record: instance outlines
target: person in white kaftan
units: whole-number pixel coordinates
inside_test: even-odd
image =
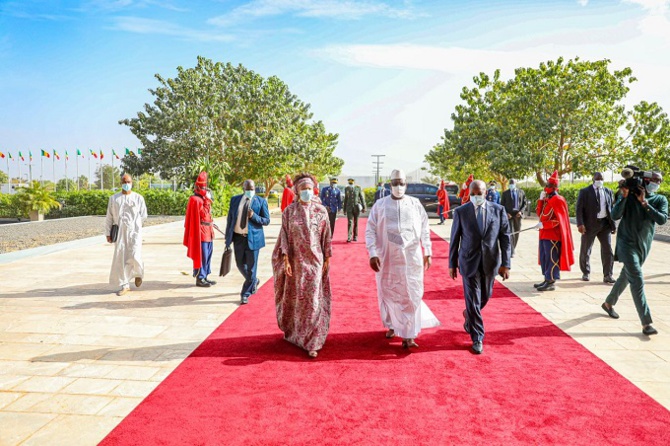
[[[113,224],[118,225],[118,237],[115,244],[115,249],[110,273],[109,284],[121,288],[116,294],[120,296],[130,291],[129,284],[133,277],[136,287],[141,286],[144,273],[144,268],[142,258],[142,226],[147,217],[147,210],[144,198],[139,194],[132,191],[132,178],[128,173],[122,176],[122,191],[110,197],[108,204],[105,226],[105,232],[108,242],[112,243],[111,233]]]
[[[382,322],[387,329],[386,337],[391,338],[397,335],[403,339],[403,348],[418,347],[415,340],[422,328],[437,327],[440,323],[422,299],[424,291],[424,271],[430,268],[432,249],[427,215],[418,199],[405,195],[406,179],[404,172],[400,170],[394,170],[391,175],[391,195],[380,199],[372,207],[366,227],[366,246],[369,253],[371,267],[376,273],[378,298]]]

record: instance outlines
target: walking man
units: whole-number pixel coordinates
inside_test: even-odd
[[[187,206],[185,220],[185,227],[183,243],[187,248],[187,256],[193,260],[193,275],[196,279],[196,287],[209,287],[217,283],[206,279],[211,272],[211,262],[213,250],[213,241],[214,237],[212,211],[212,197],[207,186],[207,173],[203,171],[197,177],[194,188],[194,193],[189,199]]]
[[[374,200],[373,205],[379,200],[389,195],[390,195],[390,191],[388,190],[384,187],[384,182],[380,181],[377,186],[377,189],[374,196]]]
[[[604,279],[604,283],[611,284],[615,283],[613,276],[613,270],[614,258],[611,243],[611,235],[616,232],[616,227],[611,216],[613,201],[613,194],[611,190],[604,187],[603,173],[597,172],[593,175],[593,185],[580,190],[576,205],[576,220],[581,237],[580,256],[579,260],[582,273],[582,281],[590,281],[590,257],[594,240],[598,238],[600,245]]]
[[[353,241],[357,241],[358,229],[358,220],[360,213],[365,212],[366,209],[364,196],[361,188],[357,185],[355,185],[355,180],[352,178],[348,178],[348,185],[345,189],[345,195],[343,207],[343,212],[346,213],[348,222],[348,231],[347,242],[351,242],[353,236]]]
[[[657,193],[662,181],[662,174],[654,172],[651,178],[644,178],[644,187],[635,192],[625,187],[620,187],[620,193],[612,211],[612,218],[621,220],[618,229],[618,234],[616,244],[616,260],[623,263],[623,267],[617,280],[602,307],[611,317],[616,319],[620,317],[613,308],[626,287],[630,284],[631,294],[645,335],[649,336],[659,333],[652,325],[652,319],[645,294],[642,267],[649,253],[657,224],[662,225],[668,221],[668,202],[666,197]]]
[[[464,320],[464,330],[470,335],[472,342],[472,351],[476,354],[481,354],[483,350],[484,330],[482,311],[491,297],[496,274],[500,274],[504,281],[509,277],[511,250],[508,219],[502,206],[485,199],[486,184],[480,180],[474,180],[470,186],[470,202],[455,209],[453,219],[450,242],[449,263],[450,278],[456,279],[459,271],[462,277],[465,301]]]
[[[327,209],[330,223],[331,233],[331,238],[333,234],[338,211],[342,209],[342,204],[341,192],[337,186],[338,180],[334,177],[330,177],[330,186],[323,188],[320,194],[321,202]]]
[[[448,215],[450,211],[450,206],[448,194],[444,180],[441,180],[437,193],[438,207],[438,214],[440,221],[437,225],[444,225],[445,219],[449,218]]]
[[[405,173],[400,170],[394,170],[391,174],[391,195],[381,199],[371,210],[366,227],[366,247],[369,253],[371,267],[376,273],[378,299],[382,322],[387,329],[386,338],[392,338],[397,335],[401,337],[403,349],[419,347],[415,340],[422,328],[434,327],[441,324],[423,301],[424,285],[424,273],[431,265],[432,247],[427,214],[418,199],[405,195],[407,185]]]
[[[488,187],[485,197],[487,201],[493,202],[497,204],[500,204],[500,193],[496,190],[497,188],[497,183],[494,181],[490,181]]]
[[[118,225],[118,229],[110,275],[109,279],[110,285],[121,287],[117,292],[118,297],[126,294],[130,289],[130,280],[134,279],[135,286],[140,287],[143,280],[144,270],[142,256],[142,226],[147,217],[147,210],[144,198],[139,194],[132,191],[132,177],[128,174],[123,174],[121,181],[122,191],[113,195],[109,198],[105,224],[105,231],[107,242],[113,243],[112,234],[112,225]]]
[[[238,269],[245,279],[241,292],[241,304],[247,304],[249,296],[256,293],[259,281],[256,276],[259,251],[265,246],[265,242],[263,226],[267,226],[270,222],[270,217],[267,200],[255,195],[255,182],[247,179],[242,186],[245,193],[231,197],[227,220],[226,235],[226,249],[233,243],[236,263]]]
[[[511,254],[513,258],[515,250],[519,237],[519,232],[521,229],[521,221],[527,205],[526,197],[524,191],[518,188],[515,179],[510,179],[508,189],[502,193],[501,204],[505,209],[510,226],[512,247]]]

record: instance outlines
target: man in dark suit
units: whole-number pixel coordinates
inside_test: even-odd
[[[463,313],[465,319],[464,328],[473,341],[472,349],[474,353],[481,354],[483,350],[484,326],[481,311],[486,305],[491,296],[496,274],[500,274],[504,281],[509,277],[511,249],[508,220],[503,206],[485,200],[486,185],[482,180],[476,180],[470,184],[470,202],[455,209],[453,219],[450,242],[449,263],[450,278],[456,279],[458,269],[462,276],[466,308]]]
[[[258,281],[256,275],[259,250],[265,246],[263,226],[269,225],[270,217],[267,200],[255,195],[255,183],[251,180],[246,180],[243,186],[244,194],[233,196],[230,202],[226,231],[226,249],[233,243],[236,263],[238,269],[245,279],[241,292],[241,304],[247,304],[249,296],[257,291]]]
[[[596,172],[593,176],[593,185],[580,190],[576,205],[576,220],[581,237],[580,258],[580,268],[583,274],[582,280],[590,281],[590,257],[593,244],[596,236],[600,242],[604,279],[604,283],[614,284],[613,273],[614,259],[611,242],[611,234],[615,233],[616,228],[611,215],[613,203],[613,194],[611,190],[603,186],[604,182],[602,173]]]
[[[502,193],[501,204],[505,209],[512,234],[511,239],[512,247],[511,252],[513,258],[519,236],[519,232],[521,229],[521,221],[527,204],[525,192],[517,187],[516,181],[510,178],[509,182],[508,189]]]

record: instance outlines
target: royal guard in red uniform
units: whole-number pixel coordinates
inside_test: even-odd
[[[291,177],[287,174],[285,178],[286,185],[283,192],[281,204],[281,211],[283,212],[285,208],[292,204],[295,199],[295,193],[293,190],[293,183]]]
[[[438,206],[438,215],[440,219],[440,225],[444,224],[445,219],[449,218],[447,217],[450,210],[450,205],[448,195],[445,184],[444,180],[442,180],[439,187],[437,192]]]
[[[207,173],[203,171],[199,175],[195,183],[194,194],[190,197],[187,205],[185,221],[185,229],[183,243],[187,248],[187,256],[193,260],[193,275],[196,279],[196,286],[203,287],[209,287],[217,282],[208,280],[207,276],[211,273],[211,262],[213,249],[214,229],[211,209],[212,203],[212,198],[207,186]]]
[[[466,181],[462,186],[461,190],[459,193],[459,197],[461,200],[461,205],[468,203],[470,200],[470,185],[474,179],[473,174],[470,174]]]
[[[568,206],[565,198],[558,194],[559,180],[557,170],[547,181],[546,187],[541,194],[537,204],[536,212],[540,220],[539,226],[539,260],[544,278],[544,282],[534,285],[538,291],[553,291],[555,287],[555,281],[560,279],[560,271],[570,271],[571,266],[574,262],[573,252],[574,248],[570,224]]]

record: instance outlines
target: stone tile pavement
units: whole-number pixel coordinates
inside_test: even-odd
[[[98,237],[29,254],[0,254],[0,445],[67,444],[95,445],[169,374],[203,340],[238,307],[241,277],[234,271],[213,288],[196,288],[190,273],[191,266],[181,242],[182,222],[145,228],[144,239],[145,281],[141,288],[119,298],[107,282],[113,247]],[[602,278],[595,272],[592,283],[581,282],[579,269],[565,275],[556,291],[540,294],[531,285],[541,279],[536,259],[537,232],[523,232],[514,261],[511,279],[504,283],[534,308],[666,407],[670,408],[670,274],[665,263],[670,256],[670,244],[656,242],[645,268],[650,305],[659,335],[649,338],[642,335],[630,295],[625,293],[616,309],[622,317],[617,321],[608,318],[599,307],[610,287],[599,282]],[[271,277],[270,257],[281,221],[276,217],[265,232],[269,245],[260,253],[259,276],[263,283]],[[447,239],[450,225],[439,226],[431,219],[431,228]],[[218,269],[223,243],[217,240],[214,265]],[[597,248],[592,258],[593,270],[598,271],[599,254]],[[524,228],[534,225],[531,219],[524,221]]]

